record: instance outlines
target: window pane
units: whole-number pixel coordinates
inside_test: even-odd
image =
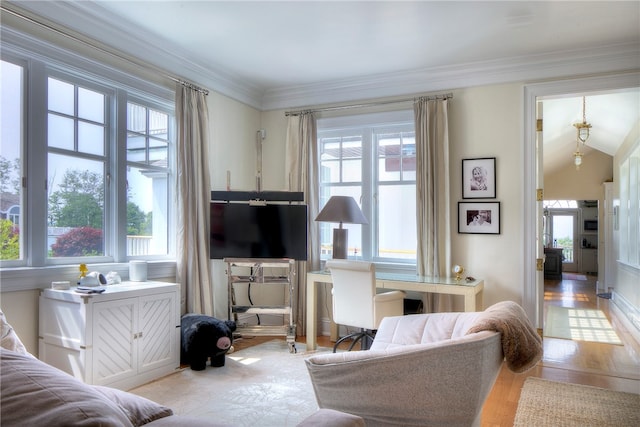
[[[21,152],[22,148],[23,110],[23,68],[19,66],[2,60],[0,72],[1,95],[0,106],[0,154],[0,260],[17,260],[22,259],[22,249],[23,241],[20,229],[24,222],[21,218],[22,210],[22,188],[21,184],[22,168]]]
[[[138,134],[128,133],[127,140],[127,161],[146,162],[146,138]]]
[[[153,136],[160,139],[167,139],[168,135],[168,115],[164,113],[152,110],[149,110],[149,125],[150,129],[149,133]]]
[[[384,134],[378,137],[378,157],[379,155],[378,167],[379,181],[415,180],[416,159],[415,158],[415,135],[402,132],[400,133]]]
[[[342,145],[342,158],[349,159],[358,159],[362,158],[362,140],[360,136],[354,137],[344,138]]]
[[[378,257],[387,258],[416,259],[417,249],[416,203],[415,185],[388,185],[379,187],[378,215],[379,219],[378,242]],[[398,209],[399,205],[403,209]]]
[[[168,149],[168,143],[165,141],[159,141],[154,139],[150,139],[149,144],[149,162],[163,166],[167,167]]]
[[[357,160],[353,160],[343,161],[342,169],[343,171],[342,182],[360,182],[362,179],[362,163],[361,158]]]
[[[147,119],[146,114],[147,110],[146,108],[136,104],[128,103],[127,108],[127,129],[134,132],[145,133],[147,129],[146,122]]]
[[[105,167],[103,162],[84,159],[49,153],[48,158],[48,183],[49,187],[48,208],[48,243],[49,257],[75,257],[104,255],[104,171]]]
[[[105,97],[103,94],[80,87],[78,90],[78,117],[100,123],[104,123],[104,109]]]
[[[321,163],[320,172],[320,182],[323,183],[336,182],[340,182],[340,161],[326,161]]]
[[[339,159],[340,157],[340,138],[324,138],[321,143],[321,160],[324,161]]]
[[[384,157],[379,159],[378,171],[379,181],[396,181],[400,180],[400,157],[395,156],[393,157]]]
[[[415,136],[411,135],[403,138],[402,147],[402,180],[405,181],[410,180],[415,182],[416,176],[416,157]]]
[[[148,163],[157,166],[167,167],[168,162],[169,142],[167,138],[169,133],[169,118],[168,114],[144,107],[136,104],[128,103],[128,118],[127,157],[127,161]],[[147,122],[149,125],[149,130],[147,133]]]
[[[69,118],[50,113],[48,116],[48,146],[53,147],[70,150],[74,150],[74,119]]]
[[[74,107],[75,103],[74,98],[74,85],[49,77],[48,82],[48,110],[70,115],[74,115]]]
[[[163,172],[157,172],[134,167],[128,167],[127,172],[127,256],[161,255],[168,253],[168,174]]]
[[[82,122],[78,122],[78,151],[80,152],[99,155],[104,155],[104,150],[105,144],[104,139],[105,135],[103,126]]]

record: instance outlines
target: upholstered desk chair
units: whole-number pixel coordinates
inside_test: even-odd
[[[368,348],[367,344],[373,340],[375,331],[384,317],[393,316],[399,316],[403,314],[405,293],[401,291],[393,291],[376,294],[375,264],[369,262],[342,260],[329,260],[326,265],[331,273],[333,285],[333,320],[336,324],[359,328],[359,331],[345,336],[337,340],[333,350],[334,354],[340,343],[348,339],[354,339],[349,348],[349,352],[359,340],[363,340],[362,349]]]

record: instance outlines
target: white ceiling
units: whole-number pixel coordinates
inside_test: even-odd
[[[625,69],[640,69],[640,2],[519,1],[319,1],[98,1],[19,1],[7,2],[28,10],[168,72],[261,109],[289,108],[359,100],[378,97],[412,95],[469,86],[516,81],[530,81]],[[637,89],[629,93],[587,94],[587,120],[594,126],[589,145],[611,155],[640,116],[640,94]],[[582,119],[582,94],[571,94],[569,98],[545,100],[545,150],[560,158],[559,141],[570,144],[569,157],[575,148],[575,130],[571,124]]]

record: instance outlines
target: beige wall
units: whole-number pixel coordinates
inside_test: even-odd
[[[39,290],[34,289],[24,291],[6,292],[0,293],[0,305],[6,316],[8,322],[11,324],[29,352],[35,355],[38,354],[38,307]]]
[[[522,118],[523,114],[523,84],[508,84],[466,89],[454,92],[454,98],[451,109],[450,128],[452,187],[451,192],[452,204],[451,211],[454,228],[452,232],[452,262],[464,266],[468,275],[485,280],[484,303],[485,307],[501,300],[511,300],[521,303],[523,294],[522,273],[524,250],[522,239],[524,233],[522,196],[523,180]],[[496,201],[501,202],[501,235],[457,234],[457,202],[462,201],[461,186],[461,159],[478,157],[496,157]]]

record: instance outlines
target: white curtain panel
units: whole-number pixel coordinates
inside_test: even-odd
[[[210,202],[210,177],[208,165],[208,139],[209,131],[206,95],[200,91],[190,88],[178,83],[176,93],[176,110],[178,139],[177,146],[177,282],[181,284],[182,294],[185,299],[187,312],[213,316],[213,296],[210,275],[209,220]]]
[[[447,277],[451,267],[451,231],[449,157],[448,99],[419,98],[414,104],[416,135],[416,158],[417,232],[418,236],[417,259],[417,273],[424,276]],[[425,311],[450,311],[452,307],[451,296],[430,294]]]
[[[295,297],[294,306],[296,330],[296,335],[304,335],[306,328],[305,322],[306,316],[306,277],[307,271],[319,270],[320,266],[319,235],[319,226],[314,220],[319,211],[319,177],[318,173],[319,163],[319,155],[317,143],[317,126],[314,114],[312,112],[289,116],[286,140],[285,169],[285,179],[288,184],[290,191],[302,191],[304,195],[304,202],[308,207],[308,237],[307,244],[308,262],[297,262],[297,273],[294,293]]]

